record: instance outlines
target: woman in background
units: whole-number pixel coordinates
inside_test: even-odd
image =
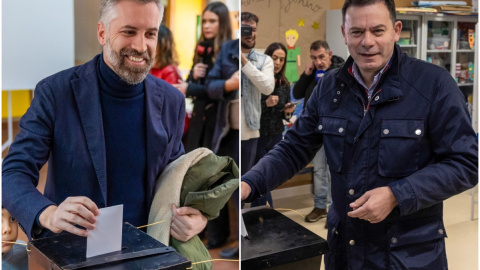
[[[186,82],[173,85],[188,97],[193,99],[193,111],[184,140],[185,151],[188,152],[200,147],[212,148],[213,133],[215,128],[217,109],[217,101],[213,100],[208,97],[205,85],[205,78],[213,66],[216,57],[224,41],[231,40],[232,34],[229,11],[225,4],[218,2],[212,2],[206,6],[202,14],[202,32],[195,48],[193,63],[192,68]]]
[[[274,65],[275,87],[273,93],[269,95],[262,95],[261,100],[261,109],[260,136],[258,141],[255,162],[256,163],[273,148],[276,144],[282,140],[283,132],[285,128],[282,119],[289,120],[296,106],[290,103],[290,85],[285,75],[285,65],[287,50],[283,44],[279,43],[272,43],[267,48],[264,53],[272,58]],[[269,191],[266,195],[252,202],[251,206],[265,205],[267,201],[273,208],[273,204],[270,192]]]
[[[175,43],[171,32],[165,25],[161,25],[158,32],[156,52],[155,61],[150,73],[158,78],[162,79],[173,85],[179,83],[179,81],[182,81],[178,67],[178,59],[177,54],[175,48]]]

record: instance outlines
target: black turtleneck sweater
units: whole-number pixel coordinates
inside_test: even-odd
[[[105,137],[107,174],[107,206],[122,204],[124,208],[123,219],[135,226],[145,225],[148,221],[148,207],[146,199],[146,147],[145,94],[143,82],[136,85],[129,85],[124,81],[104,62],[102,53],[99,61],[97,70],[99,81],[104,133]]]

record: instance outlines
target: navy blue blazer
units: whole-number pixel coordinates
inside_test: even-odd
[[[94,59],[83,65],[67,69],[40,81],[36,87],[31,105],[20,121],[20,131],[3,162],[2,177],[2,205],[17,219],[30,240],[36,215],[48,205],[59,204],[70,196],[86,196],[93,200],[99,208],[107,206],[107,187],[105,141],[103,128],[99,86],[96,70],[100,55],[97,55]],[[155,181],[168,163],[174,160],[185,152],[181,141],[185,115],[185,97],[176,89],[169,84],[149,74],[145,79],[147,164],[148,201],[152,201]],[[39,171],[48,160],[48,172],[44,196],[36,188],[39,178]],[[48,232],[42,232],[41,236],[48,235]]]

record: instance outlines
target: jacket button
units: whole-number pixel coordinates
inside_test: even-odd
[[[338,133],[343,133],[344,129],[345,128],[340,127],[338,131],[340,132]]]
[[[322,130],[323,128],[322,124],[321,126],[320,124],[318,127],[319,130]]]
[[[337,95],[340,95],[342,93],[339,91],[337,91]]]
[[[389,134],[389,130],[388,129],[384,129],[383,132],[383,134],[388,135]]]
[[[419,129],[418,128],[415,132],[415,134],[419,136],[420,134],[421,136],[422,131]]]
[[[391,239],[391,243],[396,244],[398,242],[397,238],[393,237]]]
[[[438,232],[441,236],[442,235],[444,234],[444,230],[443,229],[439,229]]]
[[[339,101],[337,99],[333,99],[333,102],[337,103],[335,102]]]
[[[355,245],[355,241],[354,240],[350,240],[349,243],[351,246]]]
[[[378,101],[380,97],[378,96],[376,96],[375,99],[375,101]]]
[[[342,84],[339,86],[344,87],[345,86],[344,83],[340,83]]]
[[[350,189],[349,192],[350,195],[354,195],[354,193],[355,193],[353,189]]]

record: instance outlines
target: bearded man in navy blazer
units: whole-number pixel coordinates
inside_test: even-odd
[[[178,158],[184,151],[181,140],[185,115],[184,96],[169,84],[148,74],[154,60],[158,29],[163,15],[163,6],[160,0],[101,0],[97,37],[104,51],[85,64],[58,73],[40,81],[36,87],[34,100],[19,124],[21,129],[4,160],[2,173],[3,205],[17,220],[29,239],[38,238],[65,231],[82,236],[88,236],[88,229],[94,229],[99,208],[120,204],[124,205],[124,220],[135,226],[147,224],[155,181],[168,163]],[[198,210],[188,207],[176,208],[172,205],[173,217],[170,235],[183,242],[202,231],[206,224],[206,219]],[[48,172],[44,195],[36,189],[39,179],[39,170],[48,160]]]

